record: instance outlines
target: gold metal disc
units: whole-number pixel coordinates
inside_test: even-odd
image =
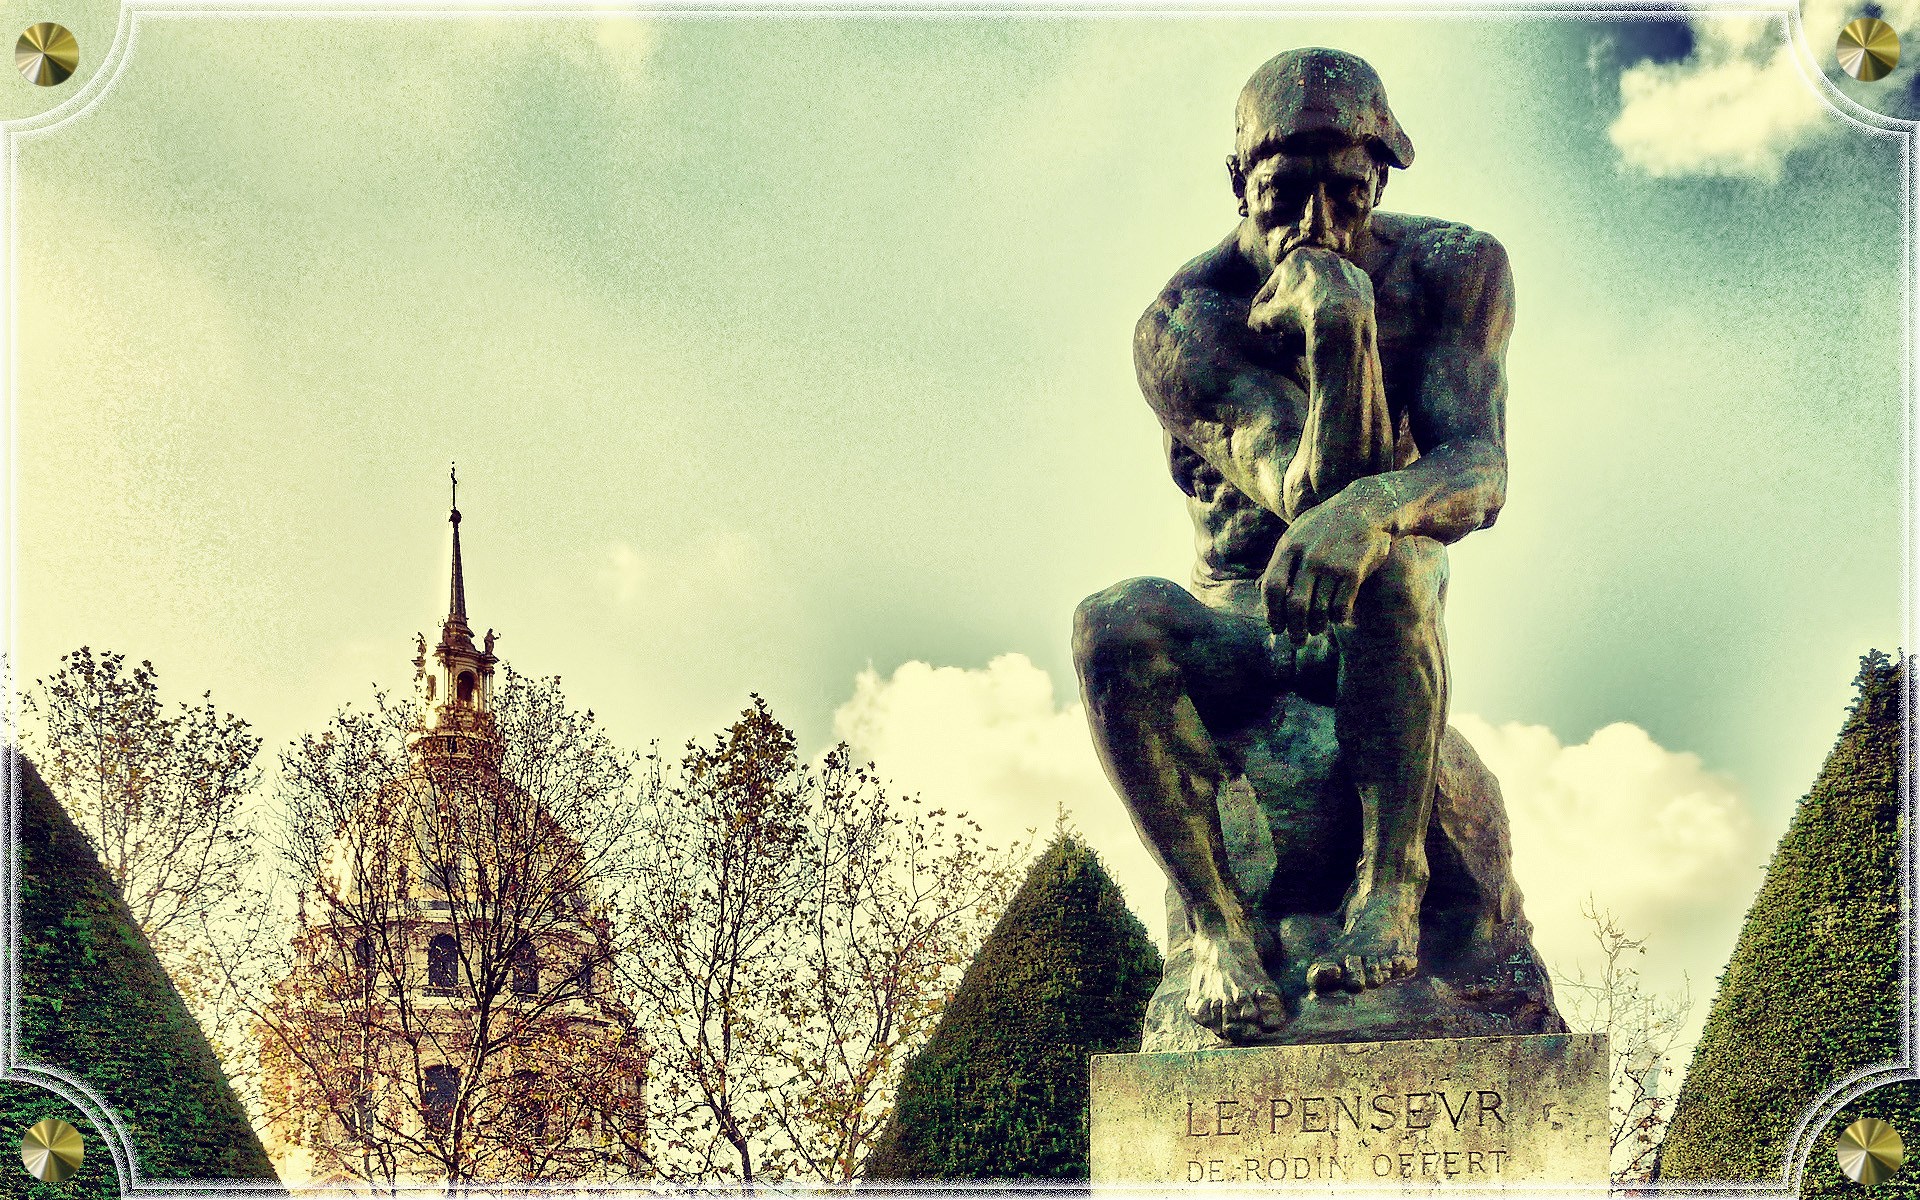
[[[80,1166],[84,1150],[83,1139],[75,1127],[63,1120],[45,1119],[28,1129],[21,1139],[21,1155],[26,1170],[40,1180],[58,1184],[70,1177]]]
[[[1877,18],[1863,17],[1850,22],[1842,31],[1836,45],[1836,54],[1842,68],[1848,75],[1863,81],[1876,81],[1890,73],[1900,60],[1900,43],[1897,33],[1888,23]]]
[[[16,66],[27,80],[40,86],[52,86],[63,82],[72,75],[79,62],[77,42],[68,30],[56,23],[42,22],[28,28],[16,42]]]
[[[1840,1134],[1836,1141],[1836,1151],[1841,1168],[1850,1179],[1865,1185],[1876,1184],[1890,1177],[1899,1170],[1905,1160],[1902,1139],[1890,1124],[1874,1118],[1860,1118]]]

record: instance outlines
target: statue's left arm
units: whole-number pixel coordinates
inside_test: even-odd
[[[1505,352],[1514,321],[1513,282],[1504,249],[1489,235],[1457,227],[1438,233],[1422,252],[1429,327],[1418,332],[1414,363],[1401,386],[1411,389],[1408,419],[1421,457],[1405,468],[1359,479],[1291,525],[1277,547],[1262,583],[1274,627],[1285,626],[1296,640],[1349,620],[1359,588],[1390,552],[1394,537],[1425,536],[1447,544],[1492,524],[1505,500]]]

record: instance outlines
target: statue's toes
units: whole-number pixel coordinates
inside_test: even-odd
[[[1391,964],[1391,973],[1390,977],[1395,979],[1412,977],[1417,969],[1418,960],[1416,955],[1404,954],[1393,958]]]
[[[1233,1001],[1226,1006],[1224,1012],[1225,1019],[1221,1033],[1229,1040],[1239,1042],[1255,1041],[1284,1027],[1289,1021],[1282,999],[1276,994],[1262,991]]]
[[[1315,993],[1325,993],[1340,987],[1344,981],[1344,973],[1339,963],[1332,961],[1319,961],[1311,964],[1307,971],[1307,983],[1309,990]]]
[[[1234,1004],[1230,1020],[1237,1024],[1243,1024],[1255,1030],[1274,1029],[1285,1023],[1284,1008],[1278,996],[1265,991],[1260,991],[1242,998]]]
[[[1219,1033],[1230,1041],[1243,1042],[1257,1034],[1258,1026],[1253,1006],[1244,998],[1225,1005],[1222,1010],[1223,1020]]]
[[[1262,992],[1258,998],[1258,1014],[1262,1030],[1273,1031],[1285,1027],[1290,1021],[1283,998],[1277,994]]]
[[[1370,969],[1377,973],[1377,963],[1363,956],[1351,955],[1342,960],[1348,990],[1358,992],[1364,988],[1378,986],[1377,974],[1370,974]]]
[[[1258,1028],[1258,1009],[1252,996],[1240,995],[1225,1002],[1221,1007],[1223,1027],[1233,1034],[1243,1036]]]
[[[1220,1027],[1220,1016],[1217,1002],[1206,998],[1190,998],[1187,1007],[1190,1018],[1197,1024],[1217,1032]]]

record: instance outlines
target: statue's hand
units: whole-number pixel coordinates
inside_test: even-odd
[[[1358,590],[1391,552],[1393,539],[1384,524],[1344,493],[1300,515],[1281,538],[1260,581],[1271,627],[1284,630],[1296,646],[1333,625],[1351,625]]]
[[[1282,258],[1252,303],[1248,324],[1255,332],[1281,334],[1290,332],[1307,333],[1324,320],[1353,321],[1372,314],[1374,306],[1372,284],[1365,272],[1331,249],[1305,245],[1289,252]]]

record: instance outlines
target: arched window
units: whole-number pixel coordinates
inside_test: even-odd
[[[514,993],[524,995],[536,994],[539,989],[539,975],[538,960],[532,943],[524,938],[515,944],[511,959],[511,988]]]
[[[575,976],[574,982],[578,994],[583,998],[590,998],[593,994],[593,961],[589,958],[581,961]]]
[[[458,700],[461,705],[471,705],[475,686],[475,676],[470,672],[463,672],[458,676],[457,687]]]
[[[435,1064],[424,1070],[424,1090],[422,1098],[422,1116],[428,1128],[435,1133],[444,1133],[448,1129],[457,1100],[460,1078],[459,1071],[452,1066]]]
[[[428,948],[428,985],[434,987],[456,987],[458,982],[458,945],[454,937],[448,934],[442,934],[432,938]]]
[[[355,939],[353,945],[353,962],[356,969],[363,973],[370,973],[374,963],[374,947],[371,938],[363,936]]]

